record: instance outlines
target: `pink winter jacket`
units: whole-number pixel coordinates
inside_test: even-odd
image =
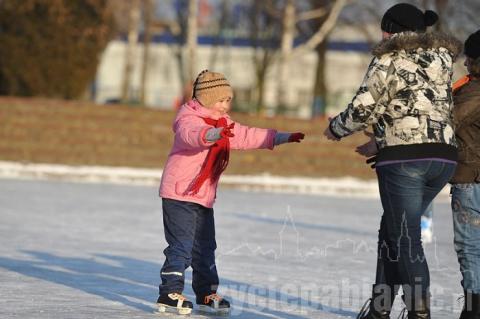
[[[182,106],[179,111],[176,117],[173,125],[174,137],[174,143],[164,168],[159,191],[160,197],[197,203],[206,207],[212,208],[216,197],[216,192],[218,181],[213,183],[208,180],[204,183],[196,195],[184,195],[184,192],[199,172],[204,162],[210,146],[215,143],[207,142],[204,138],[206,131],[213,127],[206,124],[202,118],[210,116],[209,110],[200,105],[197,101],[192,100]],[[233,133],[235,136],[230,138],[230,149],[260,149],[264,148],[273,149],[276,130],[270,129],[252,128],[235,123]],[[227,123],[230,124],[233,122],[226,114]]]

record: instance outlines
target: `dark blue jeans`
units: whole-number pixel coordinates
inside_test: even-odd
[[[384,210],[379,231],[378,254],[376,285],[384,285],[390,288],[394,295],[401,284],[407,301],[429,296],[429,287],[430,283],[429,272],[422,245],[420,224],[422,214],[436,196],[448,182],[455,170],[456,164],[429,160],[421,160],[417,161],[389,164],[376,168],[382,205]]]
[[[185,277],[185,270],[191,265],[193,270],[192,283],[193,289],[197,297],[201,298],[216,291],[219,283],[215,262],[215,251],[216,247],[214,219],[214,212],[212,208],[207,208],[199,204],[163,198],[162,201],[164,230],[165,236],[168,246],[164,251],[166,259],[161,270],[161,278],[162,282],[159,288],[160,294],[177,293],[182,293],[184,289]]]

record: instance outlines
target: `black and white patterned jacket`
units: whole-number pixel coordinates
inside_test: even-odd
[[[333,119],[330,124],[330,129],[334,135],[340,138],[365,129],[372,124],[379,150],[379,158],[390,146],[397,150],[393,154],[387,155],[385,159],[393,159],[430,157],[438,153],[451,152],[456,143],[452,122],[452,113],[453,102],[451,85],[454,61],[462,47],[461,43],[452,36],[441,33],[423,33],[406,32],[395,34],[389,38],[381,41],[373,50],[374,57],[370,64],[364,80],[352,101],[345,110]],[[418,154],[418,149],[425,150],[420,144],[432,144],[437,151]],[[409,153],[408,148],[414,151]]]

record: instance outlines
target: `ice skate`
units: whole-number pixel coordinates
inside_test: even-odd
[[[192,302],[188,301],[182,294],[174,293],[169,293],[171,294],[160,295],[157,301],[158,308],[158,312],[161,313],[169,312],[170,313],[176,313],[182,315],[189,315],[192,311],[193,306]]]
[[[197,305],[199,311],[204,313],[216,315],[229,315],[230,311],[230,302],[225,299],[221,297],[215,293],[214,293],[202,298],[197,298]]]

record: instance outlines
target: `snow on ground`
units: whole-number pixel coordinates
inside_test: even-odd
[[[91,166],[77,166],[54,164],[25,163],[0,161],[0,178],[55,180],[75,182],[100,183],[152,186],[158,185],[163,171],[159,169],[146,169],[126,167]],[[291,177],[274,176],[267,174],[260,175],[222,175],[220,182],[224,187],[247,191],[262,191],[301,194],[325,195],[332,196],[364,198],[379,198],[377,180],[366,181],[351,177],[325,178]],[[449,193],[447,187],[438,196],[445,201]]]
[[[0,179],[0,318],[163,318],[154,312],[160,268],[164,258],[162,251],[165,247],[161,213],[161,201],[157,196],[157,186],[138,186],[72,183],[55,181]],[[217,232],[217,266],[221,279],[220,292],[233,302],[232,318],[353,318],[369,295],[374,276],[376,253],[376,238],[381,209],[378,199],[368,199],[224,190],[220,191],[215,209]],[[461,306],[456,300],[461,292],[459,269],[454,251],[450,208],[446,201],[437,201],[435,205],[434,228],[435,242],[426,248],[431,273],[433,300],[433,318],[457,318]],[[193,300],[189,271],[186,295]],[[205,318],[195,312],[190,318]],[[396,313],[401,309],[401,302],[397,300]]]

